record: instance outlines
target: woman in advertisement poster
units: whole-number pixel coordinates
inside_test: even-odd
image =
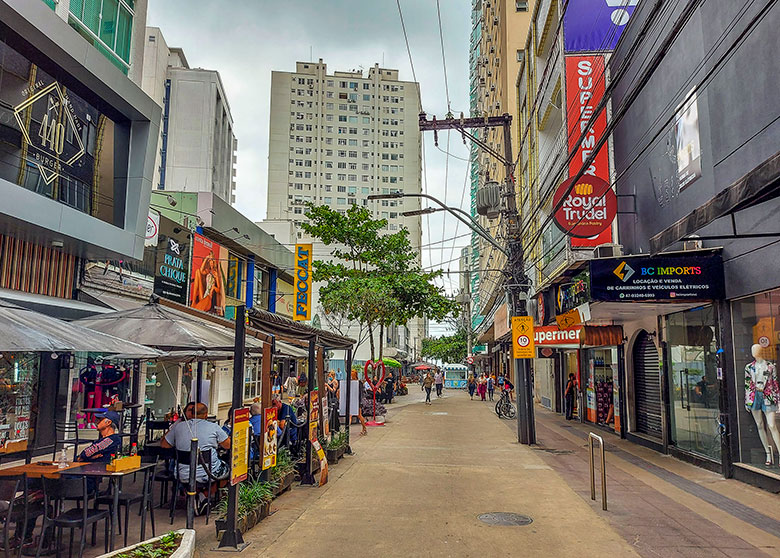
[[[196,309],[207,312],[222,315],[224,306],[223,297],[224,297],[223,286],[219,265],[214,256],[213,252],[209,251],[207,256],[202,261],[199,269],[195,270],[192,281],[191,296],[191,306]]]

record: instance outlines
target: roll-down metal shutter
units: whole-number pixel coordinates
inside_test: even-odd
[[[633,354],[634,383],[636,414],[636,425],[637,431],[660,439],[662,435],[661,400],[661,389],[658,351],[652,339],[646,331],[642,331],[637,338]]]

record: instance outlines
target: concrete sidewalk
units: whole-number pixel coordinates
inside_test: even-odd
[[[322,488],[297,487],[272,505],[276,512],[244,536],[251,545],[244,553],[249,555],[288,556],[544,556],[637,556],[636,552],[601,515],[568,486],[567,482],[533,449],[518,445],[505,425],[494,416],[492,404],[470,401],[465,394],[449,389],[445,398],[434,400],[430,406],[419,403],[391,404],[386,427],[371,428],[367,437],[354,438],[355,457],[347,457],[331,469],[330,483]],[[476,516],[490,512],[512,512],[532,516],[533,524],[526,526],[490,526],[479,521]],[[214,544],[203,540],[198,549],[199,556],[224,557],[209,550]],[[409,401],[419,397],[411,385]]]

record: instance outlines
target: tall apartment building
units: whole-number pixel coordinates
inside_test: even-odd
[[[211,192],[231,204],[235,202],[235,169],[237,145],[231,112],[220,76],[217,71],[190,67],[182,49],[168,46],[159,28],[147,27],[145,34],[144,62],[142,87],[163,109],[160,130],[160,143],[156,158],[154,188],[158,190],[193,192]]]
[[[421,208],[419,197],[369,202],[368,195],[399,191],[410,193],[421,193],[421,134],[418,127],[418,116],[421,110],[418,83],[399,80],[398,70],[382,68],[375,64],[366,74],[362,71],[336,72],[328,75],[326,65],[321,59],[317,62],[297,62],[295,72],[272,71],[268,183],[267,230],[285,229],[273,224],[288,221],[295,224],[290,242],[311,240],[298,227],[305,219],[305,203],[323,204],[344,213],[352,204],[371,208],[377,217],[388,219],[388,234],[403,226],[409,230],[412,245],[419,250],[421,243],[421,216],[403,217],[403,212]],[[421,340],[425,335],[425,323],[421,320],[395,332],[389,332],[386,344],[410,355],[419,354]],[[331,250],[314,244],[315,258],[325,259]],[[315,285],[313,302],[314,314],[323,314],[317,305],[317,289]],[[367,358],[367,344],[356,353],[358,361]]]
[[[148,0],[41,0],[108,59],[115,66],[135,83],[140,85],[144,55],[143,39],[146,17]]]
[[[530,12],[533,8],[534,1],[500,0],[473,0],[472,5],[472,23],[470,65],[472,116],[496,116],[508,113],[512,115],[512,149],[516,151],[519,143],[521,124],[517,117],[518,99],[515,79],[522,60],[525,39],[531,24]],[[489,329],[490,318],[503,298],[503,278],[499,270],[504,268],[506,257],[478,236],[472,235],[473,256],[471,260],[472,270],[472,323],[479,334]],[[475,216],[475,196],[480,184],[490,181],[504,182],[506,178],[504,164],[482,149],[474,145],[471,155],[471,173],[472,212]],[[481,136],[493,150],[504,153],[504,133],[501,127],[480,131]],[[481,223],[495,236],[503,235],[499,221],[479,217]],[[494,340],[489,335],[482,338],[485,342]]]

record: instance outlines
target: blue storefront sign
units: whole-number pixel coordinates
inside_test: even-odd
[[[583,52],[597,52],[614,50],[639,0],[569,0],[564,16],[564,48],[566,53]]]

